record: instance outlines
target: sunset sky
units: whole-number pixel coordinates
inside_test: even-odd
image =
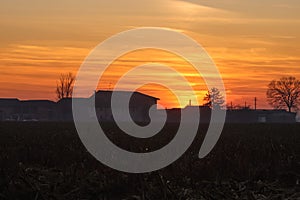
[[[0,98],[39,99],[47,99],[56,100],[55,93],[56,82],[60,74],[70,72],[76,73],[84,59],[96,45],[113,35],[126,30],[139,27],[161,27],[177,30],[189,36],[202,45],[213,59],[222,75],[226,90],[227,102],[244,105],[245,101],[252,106],[254,97],[258,97],[258,108],[268,108],[265,95],[268,83],[273,79],[277,79],[283,76],[292,75],[300,79],[300,0],[254,0],[250,1],[236,0],[134,0],[89,0],[85,1],[75,0],[46,0],[42,1],[34,0],[11,0],[1,2],[0,13]],[[189,75],[189,81],[201,99],[207,89],[201,78],[193,74],[182,60],[171,54],[147,50],[127,54],[115,61],[108,72],[106,79],[99,83],[99,89],[110,89],[118,76],[124,71],[124,67],[131,67],[149,62],[158,61],[176,68],[181,72]],[[176,103],[170,92],[163,87],[151,85],[144,87],[141,91],[160,98],[163,105],[167,107],[177,107]],[[175,79],[168,80],[177,84],[180,91],[180,83]],[[189,97],[185,97],[184,101],[188,102]],[[156,71],[152,73],[163,74]]]

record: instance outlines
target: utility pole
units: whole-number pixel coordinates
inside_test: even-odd
[[[257,109],[257,98],[255,96],[254,101],[254,107],[256,111]]]

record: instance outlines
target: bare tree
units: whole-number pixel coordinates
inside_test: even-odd
[[[293,109],[297,109],[297,108],[300,104],[300,81],[296,79],[297,78],[290,76],[292,77],[283,77],[279,80],[274,80],[269,83],[267,93],[267,97],[268,103],[272,106],[277,109],[282,109],[287,108],[290,113]]]
[[[73,83],[74,85],[75,78],[72,73],[68,73],[64,74],[61,74],[59,80],[58,82],[57,80],[56,92],[57,98],[60,99],[64,98],[68,98],[72,97],[73,87]]]
[[[219,109],[223,108],[225,101],[223,96],[219,90],[220,89],[214,88],[213,88],[207,92],[203,100],[206,102],[204,105],[209,106],[211,108],[215,109]]]

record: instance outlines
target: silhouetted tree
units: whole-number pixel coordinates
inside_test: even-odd
[[[72,73],[67,73],[65,74],[61,74],[58,83],[57,81],[56,92],[57,98],[60,99],[64,98],[68,98],[72,97],[73,87],[73,83],[74,85],[75,78]]]
[[[296,110],[300,103],[300,81],[298,80],[294,77],[283,77],[279,80],[274,80],[269,83],[267,93],[267,97],[268,103],[272,106],[277,109],[282,109],[287,108],[289,112],[291,112],[293,107]]]
[[[225,102],[224,98],[220,91],[216,88],[213,88],[207,92],[203,100],[206,102],[204,105],[209,106],[211,108],[215,109],[219,109],[223,107]]]

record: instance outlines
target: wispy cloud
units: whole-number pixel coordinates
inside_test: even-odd
[[[3,2],[0,8],[0,44],[0,93],[0,97],[16,96],[20,98],[54,98],[53,88],[60,73],[71,71],[75,73],[90,50],[100,42],[121,31],[137,27],[152,26],[170,28],[187,34],[204,46],[216,63],[223,77],[228,93],[228,98],[242,104],[245,99],[250,102],[255,94],[261,101],[261,106],[268,106],[264,102],[266,86],[271,79],[286,75],[293,75],[300,78],[299,70],[300,40],[300,16],[299,12],[300,0],[266,0],[262,1],[220,0],[209,1],[205,0],[130,0],[126,1],[120,0],[113,1],[99,0],[92,0],[88,2],[77,0],[70,1],[64,0],[58,1],[43,1],[39,2],[32,0],[24,1],[12,0]],[[194,75],[193,71],[173,57],[165,57],[158,54],[152,54],[152,62],[164,63],[179,69],[190,81],[192,86],[198,90],[199,96],[203,96],[203,92],[207,89],[202,79]],[[113,70],[107,72],[110,78],[104,83],[103,88],[108,87],[109,83],[118,78],[120,74],[130,67],[149,61],[148,57],[135,55],[131,57],[122,57],[116,62]],[[144,93],[148,91],[155,96],[159,96],[158,91],[163,91],[170,95],[165,88],[150,86],[143,89]],[[179,77],[172,77],[173,83],[180,91]],[[176,101],[172,98],[165,100]],[[187,102],[189,97],[185,97]]]
[[[4,51],[0,52],[0,68],[1,72],[0,77],[0,96],[5,97],[10,97],[15,96],[21,98],[45,98],[54,99],[54,91],[57,79],[60,73],[72,71],[75,73],[83,60],[84,56],[88,53],[89,49],[68,47],[58,47],[42,46],[22,44],[14,44],[16,45],[11,45]]]
[[[254,17],[257,18],[266,18],[270,17],[275,18],[295,18],[292,16],[297,16],[300,5],[299,1],[295,0],[266,0],[262,1],[256,0],[251,1],[229,0],[231,1],[216,0],[212,1],[200,0],[180,0],[182,1],[192,3],[198,5],[206,6],[223,10],[232,11],[230,12],[240,13],[241,15]]]

